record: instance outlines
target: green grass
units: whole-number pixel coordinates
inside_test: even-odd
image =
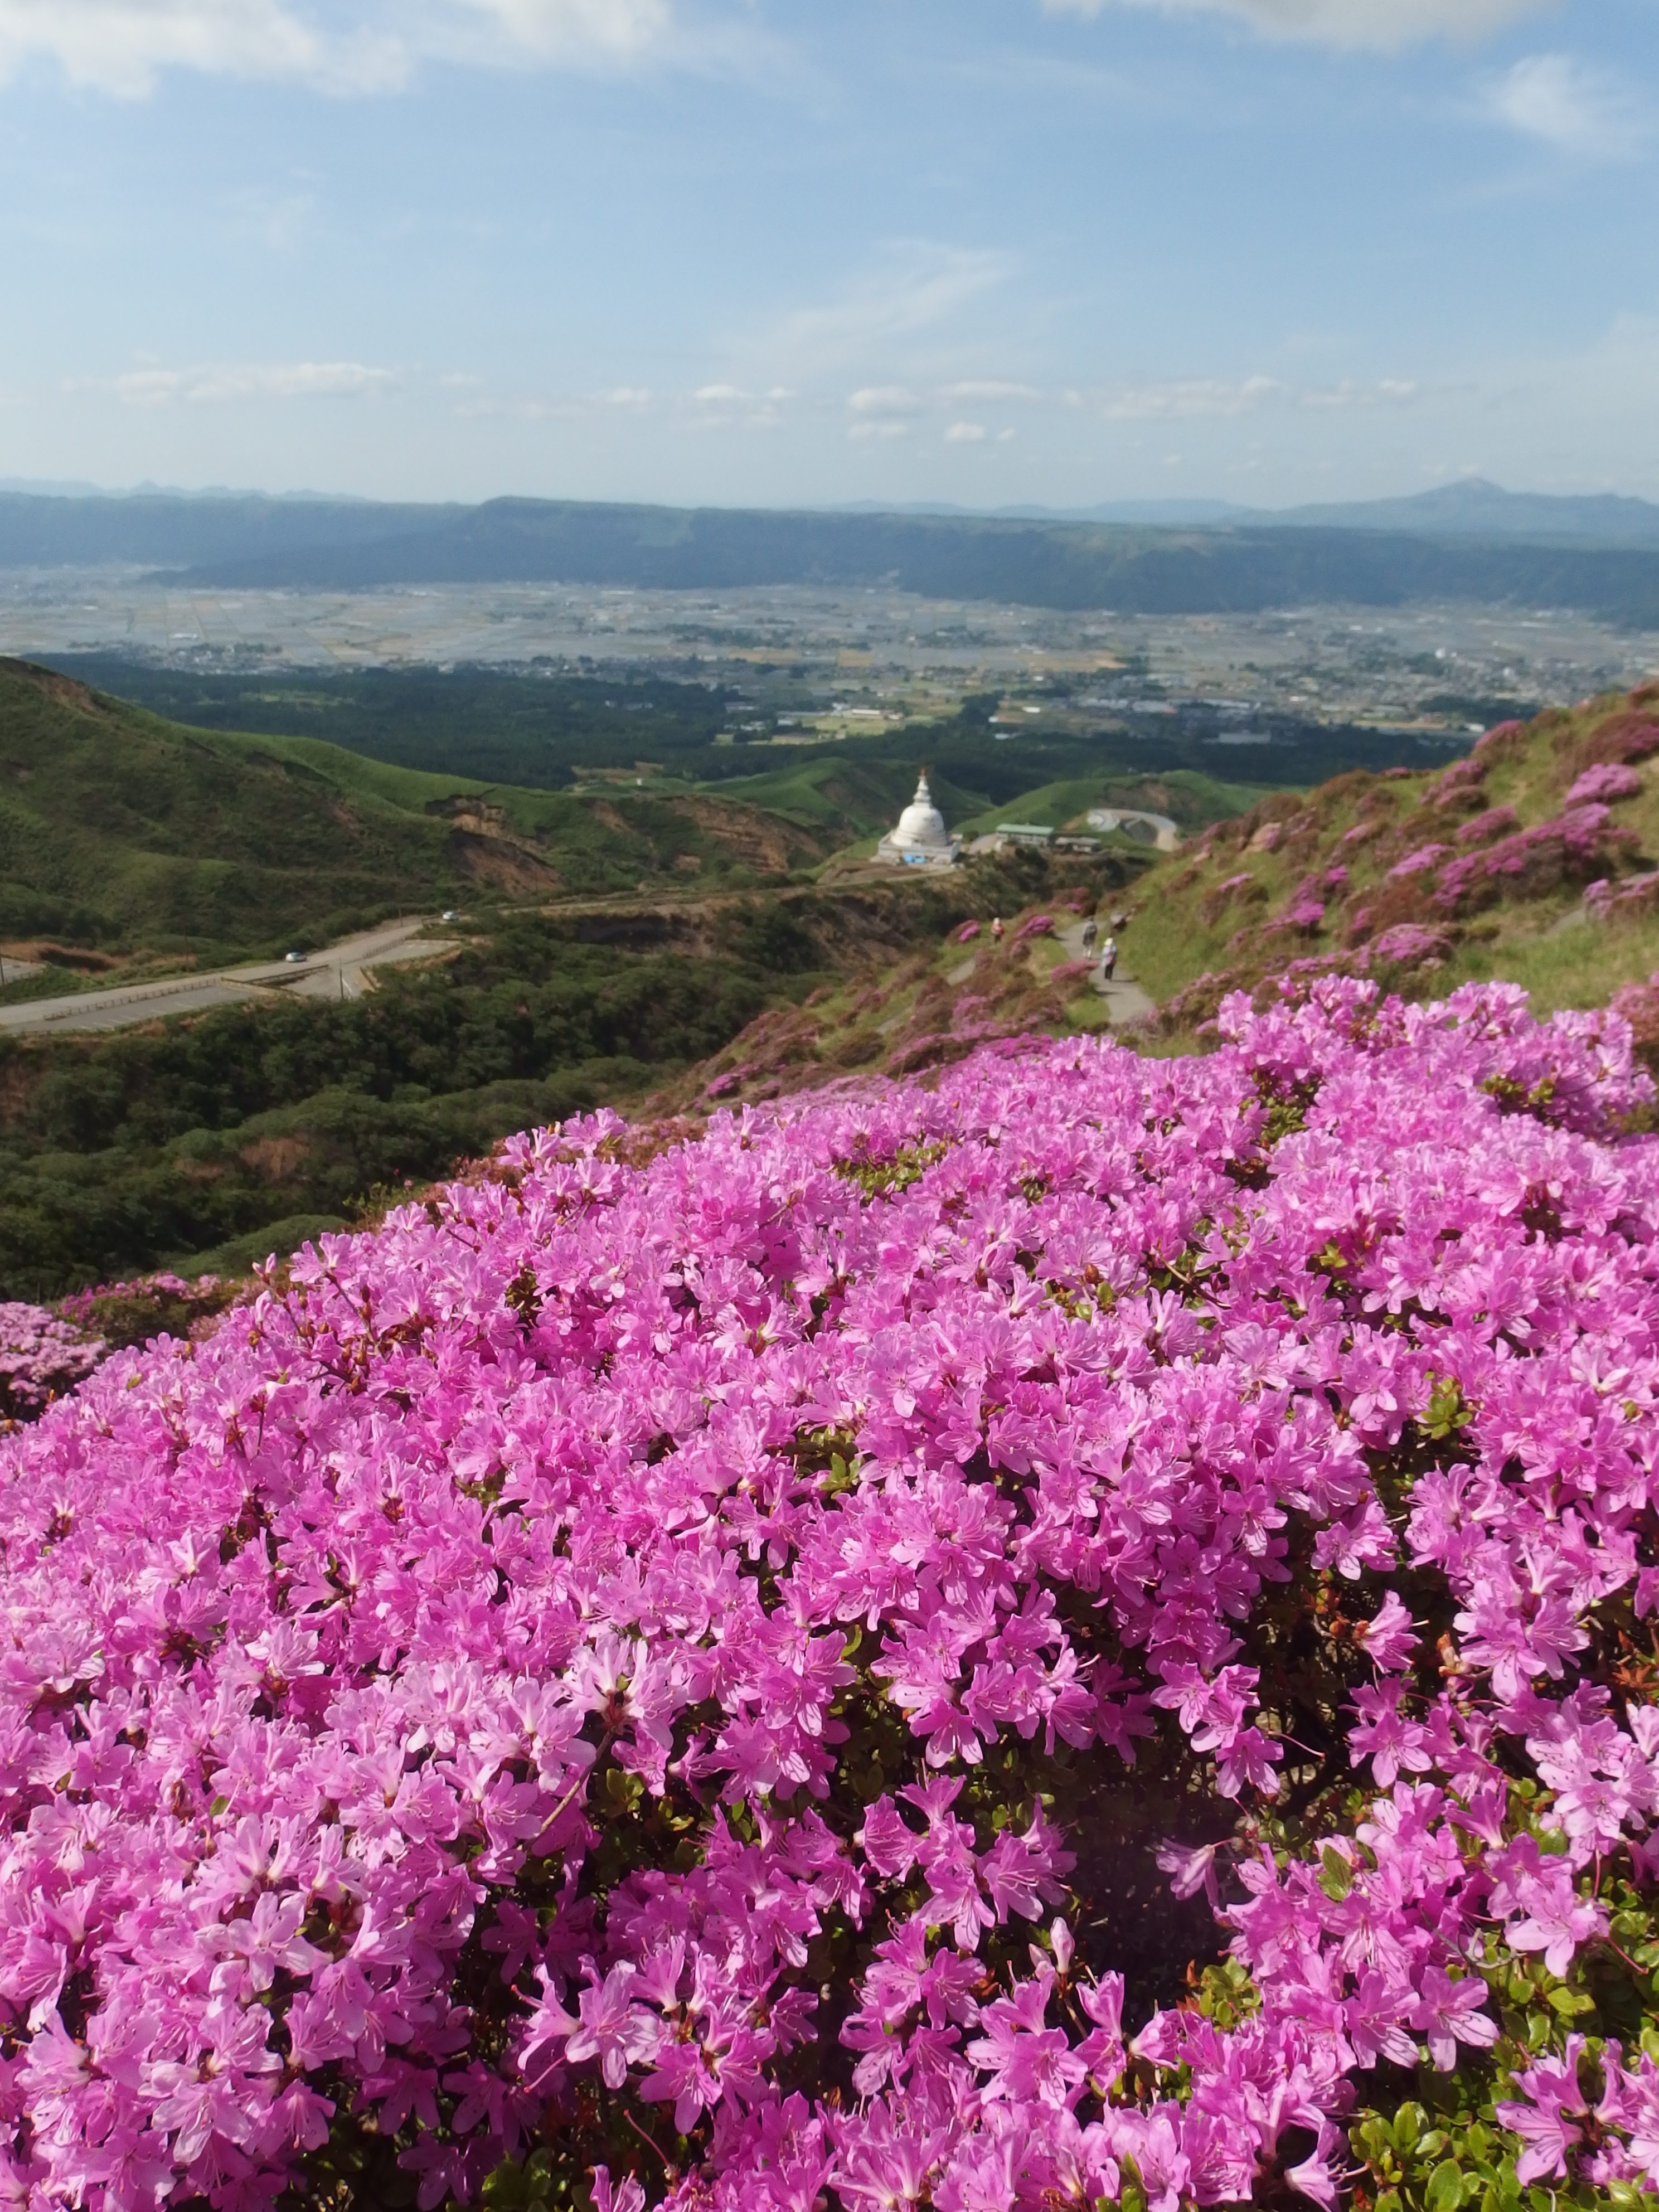
[[[1110,773],[1062,778],[1014,797],[1002,805],[985,809],[951,826],[966,837],[988,833],[1005,822],[1045,823],[1058,830],[1080,821],[1091,808],[1116,806],[1167,815],[1188,832],[1245,811],[1264,794],[1260,787],[1226,784],[1193,770],[1180,770],[1142,777]]]
[[[1580,873],[1497,879],[1497,895],[1449,913],[1435,902],[1433,873],[1395,880],[1389,870],[1410,852],[1433,844],[1455,854],[1482,849],[1494,835],[1475,818],[1492,808],[1508,807],[1522,830],[1555,819],[1577,775],[1592,763],[1617,756],[1621,729],[1659,709],[1659,691],[1651,686],[1628,697],[1613,694],[1573,710],[1551,709],[1482,754],[1485,778],[1465,796],[1443,786],[1439,771],[1379,777],[1355,771],[1306,793],[1276,793],[1212,833],[1196,850],[1161,859],[1137,886],[1125,966],[1161,1004],[1201,975],[1224,976],[1233,988],[1255,988],[1297,957],[1332,957],[1357,968],[1368,941],[1392,925],[1408,921],[1443,932],[1447,943],[1438,964],[1389,981],[1416,995],[1442,995],[1468,981],[1508,980],[1527,988],[1540,1012],[1604,1006],[1613,991],[1659,969],[1659,912],[1599,920],[1584,907]],[[1659,866],[1659,757],[1638,767],[1640,791],[1612,806],[1616,834],[1600,870],[1623,878]],[[1299,886],[1340,865],[1349,872],[1347,888],[1328,897],[1324,922],[1298,935],[1267,933],[1294,902]],[[1260,850],[1257,837],[1273,820],[1281,826],[1277,850]],[[1459,836],[1474,824],[1474,843]]]
[[[855,757],[817,757],[755,775],[728,779],[702,787],[729,799],[739,799],[852,842],[884,834],[913,797],[923,749],[912,740],[916,757],[883,762]],[[930,769],[930,783],[936,803],[953,826],[964,813],[985,806],[985,796]]]
[[[575,793],[522,789],[382,763],[307,737],[191,730],[24,663],[0,662],[0,935],[212,962],[311,945],[392,914],[491,901],[608,896],[688,881],[745,885],[814,864],[842,838],[738,800],[621,785]]]

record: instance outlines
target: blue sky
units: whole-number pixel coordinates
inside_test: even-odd
[[[0,477],[307,488],[393,497],[473,499],[502,493],[730,503],[945,501],[975,505],[1206,496],[1267,504],[1410,491],[1473,471],[1521,489],[1659,493],[1659,6],[1655,0],[0,0]]]

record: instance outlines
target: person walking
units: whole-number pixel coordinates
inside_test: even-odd
[[[1082,933],[1082,944],[1085,953],[1091,956],[1098,934],[1098,926],[1096,918],[1091,915],[1085,923]]]
[[[1103,945],[1101,951],[1101,978],[1103,984],[1110,983],[1114,978],[1117,951],[1115,939],[1109,934]]]
[[[994,942],[1000,945],[1004,938],[1004,925],[1000,916],[994,916],[992,926],[992,932]]]

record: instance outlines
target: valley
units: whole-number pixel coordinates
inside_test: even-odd
[[[0,1294],[53,1296],[161,1265],[234,1273],[328,1229],[371,1219],[515,1129],[613,1103],[647,1122],[802,1090],[927,1073],[988,1043],[1120,1027],[1146,1052],[1200,1048],[1224,991],[1292,974],[1370,973],[1409,994],[1498,973],[1533,986],[1541,1006],[1598,1005],[1659,964],[1659,908],[1648,895],[1659,831],[1642,772],[1655,691],[1607,692],[1579,708],[1426,749],[1420,732],[1371,731],[1363,758],[1275,744],[1269,758],[1301,776],[1231,781],[1195,765],[1139,766],[1141,740],[1090,733],[1085,700],[1045,674],[1042,714],[1024,714],[1023,694],[966,693],[931,720],[807,743],[720,744],[735,693],[655,670],[538,679],[512,672],[374,671],[295,680],[133,668],[134,689],[228,720],[262,713],[252,732],[172,720],[58,671],[0,665]],[[963,836],[994,830],[1000,820],[1085,831],[1091,810],[1139,808],[1175,823],[1177,850],[1091,831],[1091,849],[1009,848],[923,883],[872,867],[875,841],[908,799],[917,759]],[[1121,960],[1109,988],[1085,954],[1083,921],[1116,928]],[[542,786],[459,772],[472,754],[505,764],[544,762]],[[1247,747],[1205,750],[1177,731],[1154,757],[1250,763]],[[658,721],[675,742],[634,751],[633,726]],[[297,733],[319,721],[349,743]]]

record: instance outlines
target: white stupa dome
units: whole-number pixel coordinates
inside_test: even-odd
[[[945,851],[952,843],[943,817],[933,803],[925,771],[920,776],[915,799],[903,811],[888,842],[901,851]]]

